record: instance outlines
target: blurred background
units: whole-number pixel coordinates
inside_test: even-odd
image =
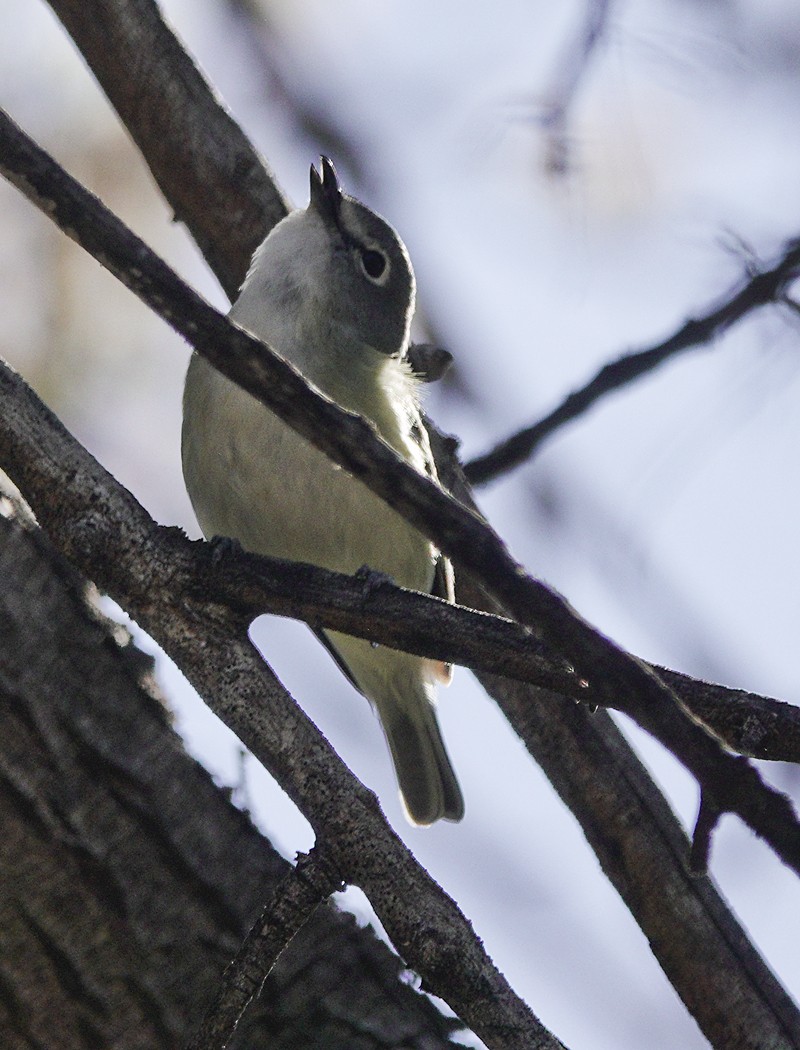
[[[789,0],[654,0],[582,3],[355,0],[163,0],[164,11],[296,203],[306,204],[309,165],[323,150],[335,159],[344,187],[393,221],[409,248],[419,280],[417,337],[440,342],[457,356],[452,375],[428,389],[427,409],[445,431],[459,435],[466,459],[545,413],[611,358],[655,342],[707,309],[758,260],[770,260],[800,229],[800,8]],[[558,588],[584,616],[634,653],[691,674],[797,702],[800,613],[798,450],[800,446],[800,318],[789,307],[771,307],[750,317],[713,345],[690,352],[600,405],[550,440],[534,461],[478,492],[483,509],[528,570]],[[405,825],[378,722],[303,626],[263,617],[251,629],[254,639],[292,692],[358,775],[376,790],[393,825],[471,919],[500,968],[550,1029],[575,1049],[706,1047],[651,955],[646,941],[608,884],[576,824],[468,672],[461,669],[439,703],[445,735],[468,802],[464,824],[420,830]],[[0,354],[22,373],[77,437],[161,521],[200,534],[182,484],[179,456],[180,403],[188,350],[179,338],[6,184],[0,184]],[[174,224],[139,156],[45,2],[1,0],[0,83],[8,112],[221,309],[226,300],[181,227]],[[795,878],[738,821],[726,817],[714,840],[712,875],[770,964],[795,997],[800,991],[800,896]],[[311,830],[269,778],[203,706],[175,668],[159,653],[158,674],[188,745],[289,858],[312,843]],[[621,724],[689,827],[698,805],[695,784],[667,754],[620,718]],[[798,769],[761,765],[771,782],[800,799]],[[371,922],[363,896],[348,890],[341,903]]]

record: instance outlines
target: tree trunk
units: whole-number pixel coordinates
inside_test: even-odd
[[[0,1046],[54,1050],[180,1047],[196,1024],[226,965],[288,865],[182,747],[151,679],[151,660],[134,647],[122,628],[104,621],[92,604],[92,589],[53,550],[40,530],[26,521],[21,506],[0,495],[0,827]],[[453,1024],[401,979],[402,962],[350,917],[324,905],[284,952],[262,995],[238,1030],[235,1045],[306,1048],[445,1047]]]

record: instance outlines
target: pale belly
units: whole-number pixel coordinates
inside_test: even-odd
[[[188,382],[192,396],[192,428],[184,428],[183,456],[186,485],[205,537],[231,536],[253,552],[316,564],[350,574],[364,565],[390,575],[399,585],[429,592],[433,584],[434,562],[432,545],[362,484],[332,462],[263,407],[206,366],[191,369]]]

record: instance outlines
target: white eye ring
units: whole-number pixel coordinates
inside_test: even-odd
[[[358,247],[357,252],[359,265],[363,273],[371,283],[382,286],[387,282],[390,270],[390,264],[387,254],[377,247]]]

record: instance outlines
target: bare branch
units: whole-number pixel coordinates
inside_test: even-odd
[[[75,182],[3,115],[0,121],[0,165],[12,182],[175,328],[221,372],[255,396],[293,428],[345,468],[436,543],[439,548],[470,572],[506,613],[524,625],[553,650],[559,652],[593,688],[599,703],[618,707],[665,744],[682,761],[722,812],[736,812],[795,871],[800,873],[800,824],[787,797],[766,785],[746,759],[731,757],[696,721],[686,717],[678,699],[652,670],[593,629],[556,592],[525,574],[501,539],[478,515],[403,462],[368,423],[315,392],[288,363],[222,315],[189,288],[112,214]]]
[[[654,666],[655,673],[668,684],[697,718],[708,725],[734,751],[754,758],[788,762],[800,762],[800,709],[795,705],[744,691],[698,680],[669,669]]]
[[[759,1050],[766,1046],[800,1048],[800,1012],[752,944],[710,879],[689,873],[687,861],[691,844],[664,797],[605,710],[590,716],[583,705],[554,703],[555,698],[531,686],[481,673],[479,678],[578,821],[603,870],[638,923],[662,969],[713,1047]]]
[[[670,873],[684,871],[687,844],[684,838],[663,857],[657,852],[646,860],[645,839],[653,840],[652,831],[639,832],[631,820],[631,812],[642,805],[642,787],[637,787],[629,768],[618,770],[614,762],[621,757],[640,769],[645,789],[658,794],[618,733],[615,748],[603,752],[591,746],[592,733],[608,721],[602,712],[588,719],[583,708],[570,704],[554,706],[552,701],[533,702],[539,691],[497,680],[493,695],[498,696],[498,684],[521,695],[520,709],[530,722],[528,736],[520,719],[515,720],[507,703],[499,702],[568,804],[572,805],[612,882],[618,887],[651,942],[656,955],[714,1045],[730,1045],[735,1036],[748,1031],[759,1033],[769,1044],[784,1045],[788,1038],[800,1043],[789,1003],[787,1020],[773,1027],[772,1016],[781,1017],[781,997],[759,991],[759,971],[776,984],[706,879],[692,880],[692,885],[703,887],[713,907],[715,901],[720,916],[703,919],[705,905],[684,904],[681,889]],[[723,937],[735,944],[737,933],[731,934],[726,923],[732,923],[746,949],[743,959],[725,954],[724,945],[717,956],[718,929],[725,931]],[[703,970],[681,975],[674,966],[680,950],[686,950],[685,958],[703,958]],[[168,198],[180,192],[180,166],[175,166],[161,185]],[[575,721],[588,726],[587,737],[576,735],[572,752],[557,742],[568,736]],[[750,1010],[750,998],[765,994],[766,1016],[760,1019],[758,1003]],[[596,819],[591,821],[574,800],[597,807]],[[760,728],[752,737],[738,729],[749,745],[757,745],[763,734]],[[727,691],[709,685],[709,691],[718,690],[719,710],[724,711]],[[676,675],[670,682],[676,692],[690,685]],[[776,732],[764,745],[772,748],[782,737],[776,720]],[[756,977],[738,974],[741,967],[747,969],[755,958]],[[605,809],[614,791],[617,802],[616,816]],[[124,76],[129,66],[116,62],[116,76]],[[531,748],[530,734],[538,734],[539,750]],[[118,6],[127,0],[110,0],[102,6]],[[194,145],[201,150],[206,146],[200,134]],[[247,249],[242,250],[241,268],[247,265]],[[754,698],[737,693],[744,705]],[[116,44],[113,38],[105,44],[112,53]],[[649,829],[646,811],[639,817]],[[138,8],[155,6],[144,0]],[[231,241],[229,248],[234,252],[239,246]],[[95,8],[94,3],[83,3],[85,8]],[[764,717],[765,724],[774,716],[770,713]],[[704,685],[692,682],[692,688]],[[63,5],[52,3],[57,10]]]
[[[100,1046],[124,1050],[177,1050],[203,1015],[199,1006],[218,984],[222,969],[290,866],[189,755],[173,727],[153,679],[153,659],[136,647],[123,629],[98,614],[95,588],[54,549],[23,503],[3,496],[5,477],[0,478],[0,816],[5,841],[0,854],[1,962],[0,1045],[9,1050],[96,1050]],[[447,1037],[463,1024],[445,1017],[408,984],[404,963],[373,934],[335,906],[319,908],[271,972],[266,995],[254,1003],[237,1038],[238,1046],[263,1046],[265,1031],[283,1048],[308,1048],[309,1024],[319,1046],[454,1050]],[[343,1028],[357,1038],[342,1042]]]
[[[489,958],[465,916],[422,867],[386,823],[373,794],[358,781],[280,683],[246,635],[246,623],[192,597],[203,588],[198,578],[191,589],[183,587],[179,571],[191,546],[180,530],[159,528],[134,498],[79,445],[15,373],[0,365],[0,462],[23,492],[51,540],[81,571],[122,605],[177,664],[210,707],[269,771],[311,822],[318,844],[345,881],[363,888],[399,954],[423,977],[426,988],[443,998],[492,1050],[557,1050],[561,1045],[516,995]]]
[[[65,26],[145,157],[177,220],[185,223],[231,300],[241,285],[253,252],[268,230],[288,212],[288,205],[262,159],[225,108],[161,15],[153,0],[109,0],[103,3],[88,3],[84,0],[50,0],[50,5]]]
[[[547,691],[485,674],[477,675],[579,823],[603,869],[637,921],[668,978],[712,1044],[719,1047],[742,1044],[752,1050],[758,1050],[765,1039],[800,1048],[800,1012],[754,948],[743,929],[708,879],[694,877],[686,868],[691,845],[666,800],[605,710],[589,715],[585,705],[562,705],[554,712]],[[437,430],[433,432],[433,445],[438,463],[452,491],[471,506],[474,500],[461,470]],[[461,575],[461,588],[466,600],[486,610],[496,607],[470,577]],[[675,686],[683,678],[672,673]]]
[[[223,558],[213,554],[208,544],[195,542],[195,563],[199,574],[188,575],[183,585],[189,588],[199,576],[202,589],[195,597],[211,604],[221,603],[248,622],[266,612],[298,619],[317,627],[326,627],[437,660],[460,664],[481,672],[524,681],[548,692],[588,705],[600,702],[590,684],[581,680],[563,658],[546,647],[515,621],[404,589],[386,581],[366,592],[358,579],[314,566],[259,556],[240,550],[226,551]],[[800,763],[800,708],[778,700],[698,680],[651,664],[652,670],[666,681],[693,715],[708,725],[732,750],[756,758]],[[480,597],[463,588],[474,601]]]
[[[64,552],[121,602],[187,673],[212,706],[271,769],[283,768],[278,778],[319,827],[328,818],[341,822],[346,811],[359,823],[365,804],[371,820],[376,812],[362,787],[354,799],[343,794],[336,768],[328,770],[316,736],[297,729],[291,697],[281,706],[282,691],[254,653],[240,645],[251,611],[224,612],[207,581],[210,552],[207,544],[187,541],[178,530],[158,528],[144,516],[140,506],[71,441],[20,380],[12,377],[6,397],[0,372],[0,458],[10,464],[39,511],[40,519]],[[580,821],[604,868],[647,935],[662,966],[709,1037],[716,1033],[715,1045],[729,1045],[732,1032],[753,1031],[781,1046],[798,1026],[796,1012],[708,881],[687,878],[688,843],[661,795],[604,712],[588,717],[584,707],[512,682],[482,675],[481,679]],[[365,878],[364,884],[399,951],[425,975],[427,986],[444,994],[407,951],[401,935],[420,937],[398,905],[408,900],[424,927],[440,910],[429,902],[427,883],[414,881],[403,853],[397,868],[399,900],[389,900],[389,916],[381,893],[392,894],[392,884]],[[319,600],[313,577],[325,571],[283,563],[289,572],[271,591],[311,588],[311,600]],[[263,560],[244,554],[225,559],[213,583],[234,577],[232,588]],[[391,869],[399,860],[388,851],[385,836],[370,826],[355,847],[378,852]],[[471,952],[461,957],[451,979],[473,980]],[[373,609],[393,599],[393,587],[368,598]],[[273,742],[285,740],[277,761],[258,732]],[[257,575],[243,603],[247,609],[262,584]],[[446,912],[442,918],[450,939],[460,928]],[[468,1023],[477,1024],[452,996],[446,996]],[[248,670],[257,675],[255,684],[246,690],[241,680]],[[488,1041],[483,1003],[475,1002],[475,1013],[484,1019],[483,1037]],[[424,601],[420,596],[405,593],[403,599]]]
[[[701,797],[700,805],[693,836],[690,854],[690,866],[693,873],[703,875],[707,873],[712,834],[719,821],[720,815],[714,806],[705,797]]]
[[[217,997],[209,1007],[198,1030],[187,1045],[187,1050],[224,1050],[248,1005],[260,992],[270,972],[284,949],[316,910],[333,892],[342,888],[340,880],[334,875],[315,849],[310,854],[299,856],[295,867],[291,868],[275,889],[273,895],[242,944],[236,956],[226,969]]]
[[[771,303],[784,303],[788,286],[800,275],[800,238],[789,241],[779,259],[768,268],[751,277],[700,318],[687,321],[681,328],[666,340],[649,348],[627,354],[606,365],[583,387],[572,393],[555,409],[537,422],[504,440],[488,452],[471,460],[464,468],[466,476],[472,485],[480,485],[492,480],[527,461],[558,428],[579,417],[603,397],[650,372],[680,352],[707,345],[756,309]]]

